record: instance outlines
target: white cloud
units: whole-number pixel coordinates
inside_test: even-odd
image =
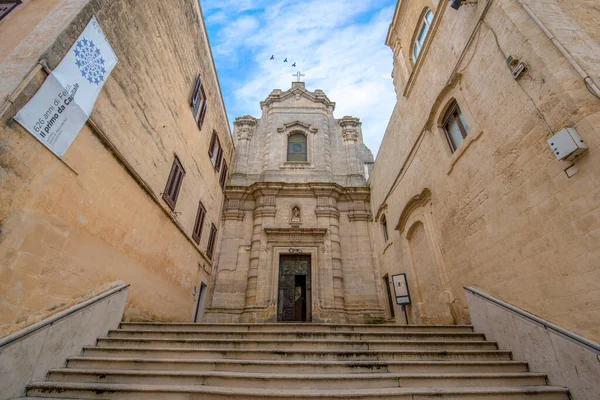
[[[306,74],[305,80],[308,90],[321,89],[337,104],[335,114],[337,118],[347,115],[358,117],[363,121],[363,132],[366,144],[376,153],[384,133],[396,100],[391,76],[392,64],[392,51],[383,44],[393,13],[392,3],[364,21],[364,13],[382,7],[369,0],[315,0],[309,1],[280,0],[274,1],[235,2],[239,10],[251,3],[260,11],[241,16],[226,7],[212,7],[229,15],[231,22],[218,33],[216,53],[232,55],[242,51],[250,56],[258,66],[234,85],[234,103],[227,105],[233,117],[244,114],[260,115],[259,103],[275,88],[288,90],[296,70],[291,65],[295,60],[300,70]],[[206,2],[222,5],[230,1],[214,1]],[[285,65],[282,60],[286,57],[291,61]],[[276,60],[269,60],[271,54],[276,54]],[[356,24],[357,16],[361,21]]]

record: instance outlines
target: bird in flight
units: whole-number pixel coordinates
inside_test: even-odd
[[[287,63],[288,61],[288,60],[286,57],[285,60],[283,62]]]
[[[296,67],[296,63],[295,61],[292,65],[292,67]]]
[[[273,59],[275,58],[273,54],[270,59],[271,60],[275,60]]]

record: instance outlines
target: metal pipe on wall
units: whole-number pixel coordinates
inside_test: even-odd
[[[552,42],[555,46],[563,55],[580,75],[582,76],[586,84],[595,95],[596,97],[600,98],[600,89],[591,78],[568,52],[556,38],[547,28],[543,23],[524,2],[523,0],[516,0]]]

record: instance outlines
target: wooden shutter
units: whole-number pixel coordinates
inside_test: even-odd
[[[205,98],[201,113],[200,112],[200,116],[198,120],[198,125],[199,129],[203,129],[202,128],[206,114],[208,105],[208,102],[206,98],[206,96],[204,93],[204,98]],[[203,89],[201,87],[202,91],[203,93]]]
[[[220,182],[221,187],[224,188],[226,182],[228,169],[226,161],[223,160],[223,167],[221,171]]]
[[[217,231],[215,224],[211,224],[211,230],[208,244],[206,253],[209,258],[212,258]]]
[[[192,95],[191,99],[190,104],[193,107],[197,104],[198,96],[202,83],[202,79],[201,75],[198,75]]]
[[[171,171],[162,197],[172,210],[174,211],[180,189],[185,172],[177,156],[175,156]]]
[[[220,141],[217,136],[217,147],[218,145],[217,156],[215,162],[215,168],[218,173],[220,170],[223,159],[223,151],[221,146]]]
[[[208,156],[212,159],[214,152],[215,141],[217,140],[217,135],[215,131],[213,131],[209,147]]]
[[[202,203],[203,202],[199,202],[199,205],[196,218],[192,237],[193,237],[194,241],[198,244],[200,243],[202,232],[206,211]]]

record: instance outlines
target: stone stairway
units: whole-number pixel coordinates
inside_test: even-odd
[[[120,328],[99,339],[96,346],[84,348],[81,356],[69,358],[65,368],[50,370],[46,381],[29,384],[27,398],[114,399],[303,399],[320,398],[361,399],[444,399],[569,400],[568,389],[546,386],[546,375],[528,371],[527,363],[512,361],[510,352],[498,350],[496,343],[488,341],[469,326],[326,325],[308,324],[228,324],[216,325],[144,323],[122,323]]]

